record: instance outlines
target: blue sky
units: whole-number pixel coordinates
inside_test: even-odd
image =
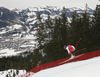
[[[89,7],[93,8],[94,10],[97,4],[100,4],[99,0],[0,0],[0,8],[2,6],[8,8],[16,8],[21,9],[29,7],[42,6],[56,6],[61,7],[65,6],[66,8],[75,7],[79,7],[87,5],[85,4],[87,3]]]

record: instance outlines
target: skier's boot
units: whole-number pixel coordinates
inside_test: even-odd
[[[75,58],[75,56],[73,55],[71,55],[71,59]]]

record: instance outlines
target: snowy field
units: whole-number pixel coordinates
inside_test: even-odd
[[[4,28],[0,28],[0,58],[5,57],[13,56],[17,56],[21,54],[21,53],[28,52],[33,52],[36,42],[33,40],[35,40],[34,31],[32,31],[29,33],[28,27],[26,32],[25,30],[24,32],[23,26],[16,24],[15,25],[3,27]]]
[[[0,77],[20,77],[21,75],[26,73],[26,70],[20,70],[12,69],[8,69],[10,70],[0,71]]]
[[[100,77],[100,57],[95,57],[97,58],[94,58],[82,61],[75,62],[66,64],[52,68],[44,70],[41,71],[37,73],[32,76],[29,77]]]

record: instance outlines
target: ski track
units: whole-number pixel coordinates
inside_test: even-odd
[[[73,62],[72,66],[71,63],[65,64],[57,67],[51,68],[46,70],[42,70],[42,71],[40,71],[40,74],[38,76],[35,76],[35,74],[33,75],[33,77],[41,77],[42,74],[42,77],[53,77],[54,76],[55,77],[55,75],[58,75],[67,71],[73,70],[73,69],[80,68],[80,67],[85,67],[85,66],[91,65],[91,64],[94,64],[98,62],[100,62],[100,58],[99,59],[94,60],[95,58],[94,59],[84,60],[84,61],[79,61],[79,62]],[[50,71],[50,72],[46,72],[48,70],[48,71],[52,69],[53,71],[52,72]],[[68,68],[68,66],[71,68]],[[57,69],[59,70],[57,71]],[[59,71],[61,69],[61,71]],[[56,71],[55,68],[56,68]],[[85,61],[87,61],[85,62]],[[88,62],[88,61],[90,61]],[[63,66],[63,68],[62,67]],[[73,67],[73,66],[75,66]],[[63,68],[65,68],[63,69]],[[81,62],[81,63],[80,63]],[[67,69],[66,69],[67,68]],[[63,69],[63,70],[62,69]],[[64,69],[65,69],[65,70]],[[54,70],[55,70],[55,71]],[[43,73],[42,73],[43,72]],[[44,72],[45,72],[45,73]],[[44,73],[44,74],[43,73]]]
[[[53,75],[57,75],[63,72],[67,71],[91,64],[91,63],[94,63],[94,62],[91,62],[86,64],[80,65],[79,66],[75,66],[76,67],[71,68],[57,72],[49,76],[49,75],[45,77],[52,77]],[[95,62],[98,62],[98,61],[95,61]],[[99,60],[100,61],[100,60]]]

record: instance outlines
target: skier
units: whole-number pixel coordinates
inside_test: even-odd
[[[75,52],[75,47],[71,45],[67,45],[69,46],[64,46],[64,49],[68,51],[68,55],[69,53],[71,55],[71,59],[72,58],[76,57],[73,55],[74,50]]]

